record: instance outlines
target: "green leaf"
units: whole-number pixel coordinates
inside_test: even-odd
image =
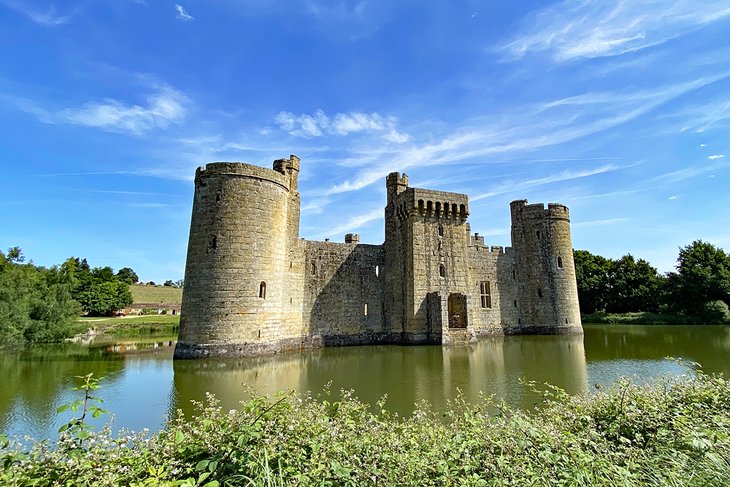
[[[219,483],[217,480],[213,480],[213,481],[207,483],[202,487],[219,487],[220,484]]]
[[[206,469],[210,463],[209,460],[200,460],[202,461],[198,462],[195,468],[196,471],[202,471]]]
[[[56,409],[56,413],[61,413],[69,409],[70,407],[70,405],[69,404],[65,404]]]
[[[179,445],[180,444],[184,441],[184,435],[181,431],[177,430],[175,434],[175,443]]]

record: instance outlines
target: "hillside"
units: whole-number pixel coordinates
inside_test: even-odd
[[[182,296],[182,289],[168,286],[131,285],[130,286],[130,290],[132,294],[134,303],[155,303],[180,304]]]

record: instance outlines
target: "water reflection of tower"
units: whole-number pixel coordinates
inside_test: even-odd
[[[250,399],[249,390],[253,389],[257,393],[272,395],[279,391],[302,391],[302,373],[308,366],[308,362],[312,359],[310,354],[292,353],[288,354],[237,359],[212,359],[189,361],[174,361],[174,399],[171,403],[170,414],[179,409],[186,415],[190,415],[195,411],[191,401],[204,401],[207,393],[211,393],[219,400],[223,409],[234,409],[240,407],[240,402]]]

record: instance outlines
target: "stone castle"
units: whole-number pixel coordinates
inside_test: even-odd
[[[345,234],[344,243],[310,241],[299,238],[300,200],[298,189],[299,157],[274,161],[273,170],[241,163],[215,162],[197,170],[176,358],[255,355],[320,346],[389,343],[406,344],[437,344],[469,341],[491,334],[533,334],[582,333],[572,249],[568,208],[560,204],[527,204],[526,199],[511,202],[512,247],[485,246],[483,237],[470,233],[468,195],[408,187],[408,176],[393,172],[386,178],[385,241],[382,245],[360,244],[358,234]]]

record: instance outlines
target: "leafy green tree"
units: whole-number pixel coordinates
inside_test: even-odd
[[[660,298],[664,283],[664,278],[658,274],[657,270],[644,259],[636,259],[629,254],[617,260],[610,260],[608,266],[608,287],[606,299],[606,311],[613,313],[620,313],[642,311],[659,311]]]
[[[119,280],[128,284],[136,284],[139,280],[138,275],[134,271],[134,270],[128,267],[125,267],[116,272],[116,276]]]
[[[171,280],[166,280],[163,285],[163,286],[168,287],[176,287],[174,282]]]
[[[26,264],[18,247],[9,250],[7,256],[0,252],[0,345],[59,341],[72,335],[75,330],[75,320],[80,314],[80,305],[73,299],[70,275],[58,267],[47,269],[35,266],[31,263]]]
[[[132,303],[133,299],[128,284],[115,279],[104,281],[98,281],[92,280],[88,286],[78,293],[77,298],[86,312],[92,316],[110,316]]]
[[[574,258],[578,290],[578,295],[580,308],[583,313],[593,313],[597,311],[606,309],[609,287],[610,260],[600,256],[592,254],[585,250],[574,250]]]
[[[720,300],[726,304],[730,303],[730,257],[724,250],[709,243],[698,240],[680,249],[677,264],[677,272],[668,274],[668,295],[670,299],[669,305],[676,309],[691,315],[701,315],[706,303]]]

